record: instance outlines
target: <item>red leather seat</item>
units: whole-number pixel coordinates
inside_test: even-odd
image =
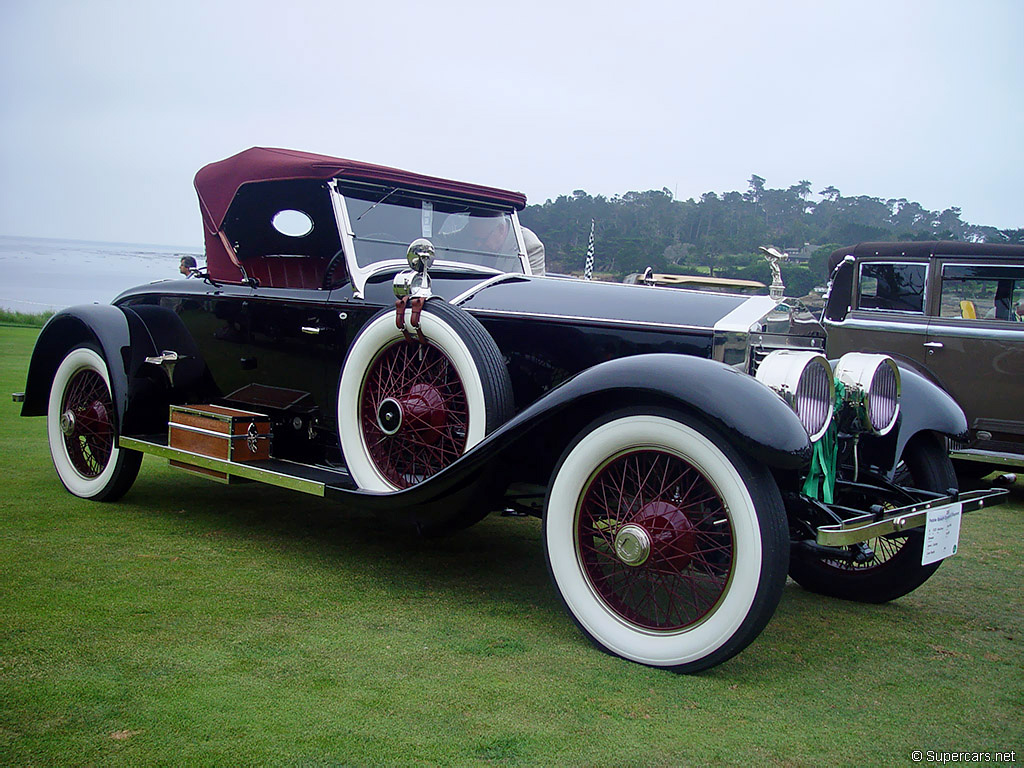
[[[268,255],[244,261],[243,264],[249,276],[258,280],[261,287],[309,289],[321,289],[327,261],[318,257],[278,255]]]

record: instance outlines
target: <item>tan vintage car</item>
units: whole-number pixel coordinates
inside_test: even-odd
[[[864,243],[835,251],[831,256],[832,280],[823,318],[828,333],[827,352],[830,358],[849,352],[884,352],[923,374],[951,394],[962,406],[970,426],[967,440],[951,442],[952,456],[962,477],[979,476],[998,469],[1024,470],[1024,246],[955,242],[901,242],[893,243]]]

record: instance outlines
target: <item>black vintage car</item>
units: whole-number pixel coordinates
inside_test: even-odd
[[[944,391],[883,355],[849,354],[829,363],[822,325],[798,303],[788,300],[534,276],[519,219],[523,195],[335,158],[277,149],[251,149],[202,169],[196,178],[206,238],[207,267],[189,279],[134,288],[107,306],[80,306],[56,314],[39,336],[30,367],[22,414],[47,417],[52,458],[61,482],[77,496],[111,502],[131,487],[144,453],[165,457],[176,467],[222,481],[242,479],[292,488],[438,532],[473,523],[494,509],[515,507],[540,516],[551,577],[571,616],[600,649],[649,665],[696,672],[731,658],[759,634],[777,606],[788,573],[808,590],[869,602],[885,602],[917,588],[956,547],[961,513],[998,501],[1000,491],[959,494],[943,441],[968,429],[962,411]]]

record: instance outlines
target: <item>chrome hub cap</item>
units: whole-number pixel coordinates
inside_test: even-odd
[[[76,428],[76,419],[73,411],[69,409],[64,412],[61,416],[59,422],[60,429],[63,434],[68,437],[72,436],[75,432]]]
[[[395,399],[390,397],[383,400],[377,410],[377,423],[379,427],[384,434],[389,436],[397,433],[401,427],[403,418],[403,413],[401,404]]]
[[[628,524],[621,527],[616,535],[614,542],[615,551],[620,561],[627,565],[638,566],[644,563],[650,554],[651,540],[649,535],[644,528],[634,524]]]

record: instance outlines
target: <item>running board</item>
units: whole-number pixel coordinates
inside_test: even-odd
[[[168,446],[165,438],[158,436],[133,437],[121,436],[118,442],[119,447],[169,459],[174,466],[228,483],[233,479],[249,480],[301,492],[325,498],[328,490],[354,490],[356,486],[347,472],[278,459],[238,462],[208,456]],[[206,473],[223,473],[224,479]]]
[[[978,449],[955,449],[950,452],[950,457],[957,460],[978,462],[991,465],[994,471],[1000,471],[1000,468],[1013,468],[1024,469],[1024,456],[1019,454],[1007,453]]]

